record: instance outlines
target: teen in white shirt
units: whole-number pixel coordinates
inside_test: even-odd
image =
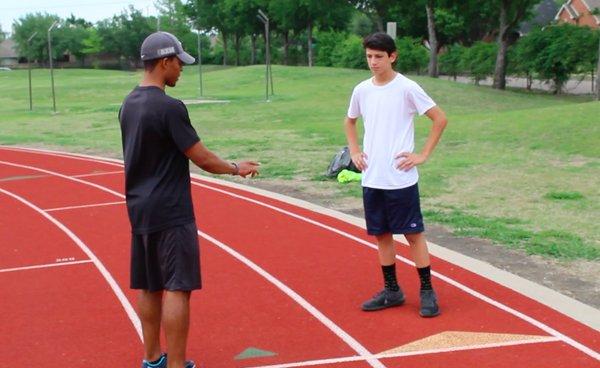
[[[445,114],[418,84],[393,70],[393,64],[398,57],[394,40],[385,33],[376,33],[365,38],[363,43],[369,67],[374,77],[359,83],[353,91],[345,123],[345,131],[354,164],[363,172],[362,186],[367,232],[377,238],[379,257],[384,278],[384,289],[362,305],[364,311],[373,311],[404,304],[404,295],[396,280],[393,234],[403,234],[409,243],[412,255],[421,281],[420,300],[420,316],[433,317],[440,313],[436,295],[431,285],[430,264],[419,200],[417,165],[423,164],[434,150],[447,123]],[[416,114],[427,116],[433,123],[428,139],[420,153],[414,153],[414,126],[413,119]],[[356,121],[362,116],[364,126],[363,149],[359,148]]]

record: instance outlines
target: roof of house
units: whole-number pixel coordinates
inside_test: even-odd
[[[19,57],[17,52],[16,43],[11,39],[7,39],[1,42],[0,43],[0,58],[17,58]]]

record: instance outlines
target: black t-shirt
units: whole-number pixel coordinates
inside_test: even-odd
[[[194,221],[194,213],[191,197],[189,161],[183,152],[200,140],[190,122],[188,112],[182,101],[167,96],[163,90],[157,87],[142,87],[138,86],[126,97],[119,112],[125,167],[126,201],[133,234],[146,234],[189,223]]]

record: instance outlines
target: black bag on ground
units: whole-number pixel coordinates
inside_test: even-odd
[[[336,177],[341,170],[347,169],[356,172],[361,172],[356,167],[352,161],[348,146],[346,146],[335,155],[328,168],[326,174],[327,177]]]

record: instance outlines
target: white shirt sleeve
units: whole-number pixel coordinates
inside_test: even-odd
[[[354,119],[359,117],[362,115],[360,109],[359,99],[358,96],[357,89],[356,87],[353,91],[350,101],[350,102],[347,114],[348,117]]]
[[[425,113],[430,109],[437,105],[418,84],[414,83],[407,93],[409,100],[419,115],[423,115]]]

